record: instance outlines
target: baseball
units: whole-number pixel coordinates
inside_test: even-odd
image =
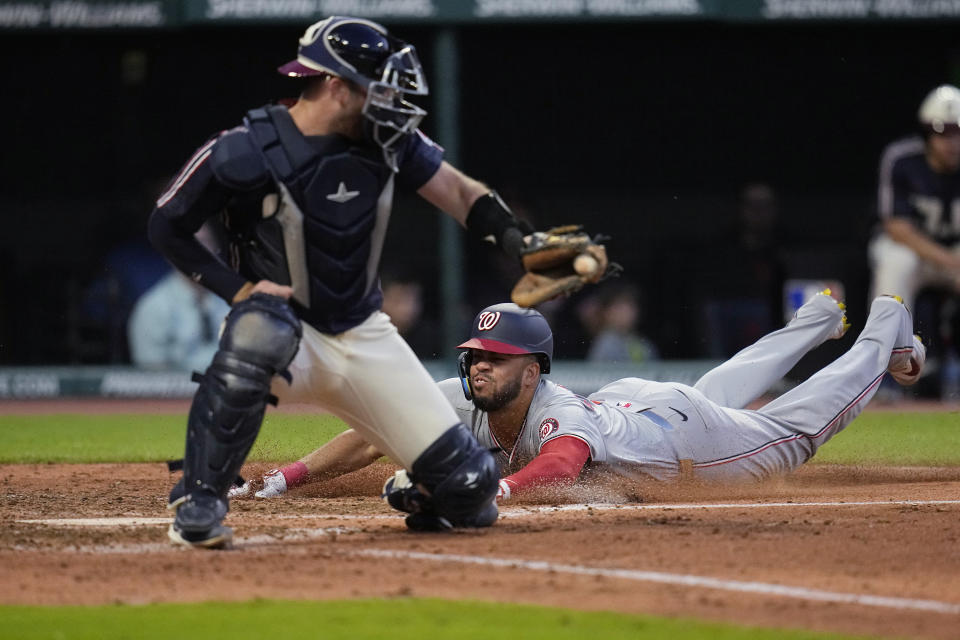
[[[599,265],[598,261],[591,255],[584,253],[576,257],[573,263],[573,266],[576,273],[582,276],[587,277],[594,275]]]

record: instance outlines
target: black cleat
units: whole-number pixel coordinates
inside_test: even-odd
[[[175,521],[168,528],[168,538],[175,544],[199,548],[226,548],[232,539],[232,529],[223,525],[222,522],[227,512],[227,505],[225,501],[205,492],[200,491],[182,497],[177,500]]]
[[[171,490],[168,499],[167,510],[175,511],[187,498],[183,478],[180,478],[176,484]]]
[[[201,532],[188,532],[180,529],[174,521],[168,529],[168,536],[172,543],[176,545],[198,548],[219,549],[229,549],[233,534],[232,528],[221,525],[217,525],[209,530]]]
[[[420,512],[411,514],[406,517],[405,522],[408,528],[413,531],[424,532],[444,532],[452,530],[453,526],[450,521],[443,517],[433,514]]]
[[[452,520],[457,527],[470,527],[474,528],[491,526],[497,521],[499,513],[497,505],[493,500],[491,502],[472,515],[465,517]]]

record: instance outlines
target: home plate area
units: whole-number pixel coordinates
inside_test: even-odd
[[[178,602],[261,598],[324,599],[371,597],[433,597],[486,600],[694,618],[758,626],[922,638],[955,638],[960,624],[960,469],[858,468],[812,465],[785,479],[735,488],[626,484],[602,478],[585,488],[541,495],[520,504],[503,505],[500,520],[491,529],[415,534],[377,496],[380,484],[394,468],[380,463],[332,482],[300,488],[276,500],[233,500],[226,523],[236,531],[233,548],[224,552],[173,548],[166,540],[166,494],[175,479],[159,464],[1,465],[0,554],[4,577],[0,584],[3,604],[78,604]],[[253,477],[267,468],[252,466],[244,472]]]

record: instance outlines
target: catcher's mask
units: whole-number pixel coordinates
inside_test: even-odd
[[[278,68],[281,74],[294,77],[301,77],[327,74],[341,77],[354,83],[364,90],[366,97],[362,112],[365,117],[366,135],[384,150],[385,158],[393,170],[397,170],[393,146],[405,136],[416,130],[427,111],[405,100],[407,95],[428,95],[429,91],[423,70],[414,47],[390,35],[382,25],[371,21],[352,17],[331,16],[308,27],[299,42],[297,58]]]
[[[458,358],[458,370],[466,400],[472,400],[472,390],[469,379],[469,373],[473,348],[497,353],[517,355],[526,354],[537,356],[542,374],[549,374],[553,352],[553,336],[549,325],[541,313],[532,308],[524,308],[512,303],[501,303],[484,308],[475,318],[471,330],[470,339],[456,347],[465,350]]]

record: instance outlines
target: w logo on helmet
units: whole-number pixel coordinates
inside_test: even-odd
[[[478,330],[485,331],[493,329],[499,321],[501,316],[501,312],[492,312],[484,311],[478,317],[478,324],[477,326]]]

